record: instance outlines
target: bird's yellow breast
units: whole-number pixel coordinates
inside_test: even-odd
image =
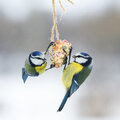
[[[83,66],[77,63],[73,62],[64,70],[62,78],[62,81],[63,83],[66,88],[67,89],[71,87],[72,81],[73,76],[79,72],[83,69]]]
[[[36,66],[35,68],[36,72],[39,72],[37,73],[42,74],[44,72],[47,65],[46,61],[42,66]]]

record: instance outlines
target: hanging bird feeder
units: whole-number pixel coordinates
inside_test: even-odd
[[[66,40],[59,40],[55,42],[54,43],[50,48],[49,51],[51,65],[57,68],[58,68],[65,64],[66,62],[67,56],[69,56],[70,50],[72,46],[71,43]]]

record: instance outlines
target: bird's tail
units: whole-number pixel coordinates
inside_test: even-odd
[[[26,74],[25,69],[26,68],[22,68],[22,78],[24,83],[25,83],[28,77],[28,74]]]
[[[60,112],[63,108],[69,96],[70,92],[70,90],[67,90],[66,94],[65,95],[59,108],[57,111],[58,112]]]

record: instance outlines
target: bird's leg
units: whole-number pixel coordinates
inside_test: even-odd
[[[65,63],[63,71],[67,68],[66,67],[67,63]]]
[[[69,54],[68,65],[70,64],[71,55],[72,51],[72,47],[71,46]]]
[[[54,43],[55,42],[50,42],[50,43],[47,48],[45,52],[45,56],[46,55],[49,49]]]
[[[50,67],[45,70],[46,71],[51,69],[55,67],[55,66],[51,64]]]
[[[64,67],[63,71],[66,69],[67,61],[68,58],[66,56]]]

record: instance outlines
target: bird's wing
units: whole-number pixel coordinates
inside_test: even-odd
[[[25,67],[26,73],[30,76],[37,76],[40,75],[36,72],[35,67],[31,66],[28,61],[27,59],[25,62]]]
[[[70,96],[75,92],[84,81],[85,79],[85,73],[83,72],[85,72],[84,68],[82,69],[80,70],[82,71],[80,71],[73,76],[72,83],[70,90]]]
[[[91,70],[88,69],[84,67],[84,68],[80,70],[82,71],[80,71],[73,76],[71,88],[69,89],[71,89],[70,92],[70,96],[74,93],[85,80],[88,76],[91,71]]]
[[[78,78],[78,74],[75,74],[72,80],[72,84],[70,90],[70,97],[79,87]]]

